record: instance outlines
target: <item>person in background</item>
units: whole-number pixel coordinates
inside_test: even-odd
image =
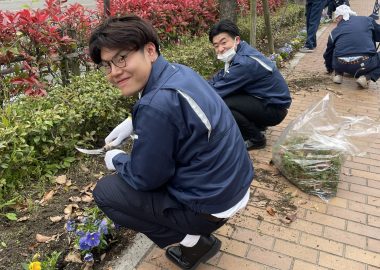
[[[263,131],[269,126],[274,126],[280,123],[286,117],[291,101],[289,90],[286,82],[274,63],[254,48],[244,41],[240,39],[238,26],[229,20],[222,20],[212,27],[209,32],[209,39],[213,46],[217,55],[217,58],[225,63],[225,67],[212,77],[208,82],[223,99],[231,111],[239,127],[248,150],[264,148],[266,145],[266,138]]]
[[[118,149],[106,151],[105,160],[107,168],[117,173],[103,177],[97,184],[93,192],[95,202],[104,213],[115,223],[144,234],[161,248],[168,247],[165,255],[182,269],[193,269],[215,255],[221,247],[221,241],[211,233],[225,224],[227,220],[247,204],[250,196],[250,187],[253,177],[253,167],[236,123],[227,106],[206,81],[191,69],[185,66],[167,62],[160,53],[157,33],[150,23],[136,16],[109,17],[92,32],[89,43],[90,56],[111,82],[121,90],[122,95],[129,96],[140,95],[133,108],[132,118],[124,121],[113,130],[106,140],[107,145],[116,146],[133,132],[133,146],[130,154]]]
[[[375,42],[380,41],[380,26],[375,22],[373,18],[364,16],[357,16],[347,5],[340,5],[335,12],[335,18],[337,25],[330,34],[328,41],[326,50],[323,56],[325,61],[325,65],[328,73],[336,72],[333,81],[338,84],[342,83],[344,73],[348,73],[358,79],[356,81],[361,88],[368,88],[370,80],[377,81],[380,76],[380,65],[379,54],[377,51]]]
[[[350,0],[327,0],[325,5],[325,9],[327,6],[327,15],[330,20],[332,19],[333,12],[335,12],[336,8],[341,5],[346,4],[344,5],[350,6],[349,1]]]
[[[317,42],[316,33],[317,33],[321,18],[323,9],[324,9],[325,4],[325,0],[306,0],[306,26],[307,36],[306,41],[304,45],[299,51],[303,53],[310,53],[314,51],[314,50],[317,46]]]

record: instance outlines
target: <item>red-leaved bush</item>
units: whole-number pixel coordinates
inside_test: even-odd
[[[110,10],[111,15],[117,15],[134,14],[150,21],[157,30],[160,37],[161,41],[177,41],[180,36],[187,35],[198,35],[207,31],[208,31],[209,27],[216,22],[218,16],[216,0],[139,0],[138,0],[112,0]],[[103,9],[103,0],[98,0],[98,9],[102,11]]]
[[[2,68],[13,68],[15,71],[10,80],[15,86],[13,95],[22,90],[25,94],[32,95],[45,95],[44,84],[40,81],[45,74],[50,74],[50,77],[54,77],[61,66],[60,60],[64,59],[69,54],[75,52],[86,46],[89,33],[94,24],[98,23],[94,11],[85,10],[83,6],[76,4],[63,8],[58,4],[56,0],[45,0],[45,8],[36,10],[24,9],[16,12],[4,11],[0,11],[0,64]],[[21,65],[12,63],[18,60],[23,60]]]
[[[73,54],[77,55],[84,65],[89,58],[85,52],[90,31],[99,21],[99,15],[103,15],[103,0],[98,0],[98,11],[86,9],[81,4],[75,4],[62,7],[59,3],[63,3],[65,1],[45,0],[45,5],[43,9],[32,10],[26,9],[16,12],[0,11],[0,70],[11,69],[15,72],[6,77],[0,73],[0,80],[13,82],[15,86],[12,95],[22,91],[29,95],[45,95],[44,84],[53,78],[61,77],[61,82],[67,83],[67,67],[71,64],[67,57]],[[182,35],[192,36],[204,34],[219,18],[218,0],[112,0],[110,11],[112,15],[135,14],[152,22],[163,42],[177,42]],[[249,11],[249,0],[237,0],[240,11],[244,13]],[[269,0],[270,9],[274,10],[282,4],[284,0]],[[258,12],[262,13],[262,1],[258,0]],[[20,65],[13,62],[23,60]]]

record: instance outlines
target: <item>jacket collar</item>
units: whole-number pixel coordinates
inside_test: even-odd
[[[150,92],[155,90],[158,86],[158,82],[162,74],[168,65],[169,63],[160,55],[153,64],[152,67],[150,75],[148,81],[143,90],[141,96],[143,96]]]

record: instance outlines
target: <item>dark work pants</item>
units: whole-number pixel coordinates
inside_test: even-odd
[[[231,111],[238,125],[244,140],[253,139],[260,139],[262,135],[260,131],[265,129],[268,126],[274,126],[278,124],[286,117],[287,113],[287,109],[281,107],[268,105],[268,106],[265,105],[262,99],[256,98],[246,94],[236,94],[234,95],[230,95],[223,98],[225,102]]]
[[[306,0],[306,18],[307,38],[305,44],[306,47],[312,49],[316,47],[317,47],[317,40],[316,35],[320,22],[323,9],[325,4],[325,0]]]
[[[327,3],[325,4],[325,8],[327,5],[328,9],[327,14],[331,19],[332,17],[333,12],[335,12],[336,8],[341,5],[346,4],[344,5],[350,6],[349,1],[350,0],[327,0]]]
[[[347,73],[352,75],[356,78],[357,78],[363,75],[375,82],[380,78],[380,54],[378,53],[364,61],[360,61],[359,63],[355,64],[344,64],[340,63],[337,59],[334,59],[333,66],[335,72],[340,73]]]
[[[93,192],[94,198],[98,206],[114,223],[142,233],[148,237],[161,248],[182,241],[186,234],[199,235],[209,235],[224,224],[227,220],[213,221],[209,220],[208,215],[199,214],[192,211],[169,195],[165,188],[152,191],[138,191],[134,189],[117,175],[110,175],[102,178],[97,184]]]

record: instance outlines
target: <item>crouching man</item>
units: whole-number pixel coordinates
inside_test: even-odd
[[[273,63],[261,53],[244,41],[240,39],[239,30],[236,24],[229,20],[222,20],[211,28],[209,32],[209,39],[213,46],[217,55],[217,58],[225,63],[225,67],[209,80],[210,84],[223,99],[231,111],[240,129],[248,150],[264,148],[266,145],[266,138],[263,132],[268,126],[275,126],[282,122],[286,116],[291,103],[291,99],[288,86],[285,80],[279,71]]]
[[[195,269],[199,263],[207,261],[219,251],[222,242],[212,234],[239,210],[245,207],[249,199],[249,189],[253,176],[253,168],[238,127],[227,106],[207,82],[188,67],[167,62],[160,54],[157,33],[149,23],[136,16],[110,17],[92,32],[89,43],[90,55],[92,59],[106,75],[109,81],[119,88],[124,96],[140,95],[140,98],[133,107],[132,120],[128,119],[118,126],[111,133],[117,144],[108,137],[108,143],[116,145],[134,130],[134,140],[131,155],[117,149],[106,152],[105,161],[107,168],[117,172],[100,179],[93,192],[96,203],[105,213],[115,223],[144,234],[161,248],[173,245],[166,250],[167,257],[183,269]]]
[[[332,80],[338,84],[342,83],[344,73],[347,73],[355,77],[358,84],[361,88],[368,88],[370,80],[376,82],[380,76],[380,60],[376,48],[376,41],[380,41],[380,27],[371,17],[357,16],[347,5],[342,5],[336,8],[335,15],[337,24],[336,28],[332,31],[329,37],[326,50],[323,56],[325,60],[325,65],[328,73],[335,71],[335,75]]]

